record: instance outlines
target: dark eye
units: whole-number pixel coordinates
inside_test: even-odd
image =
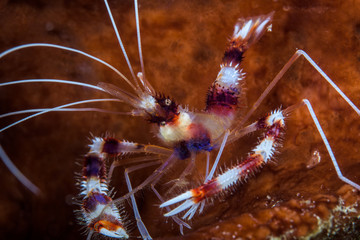
[[[160,122],[160,124],[161,126],[165,126],[167,124],[165,123],[167,122],[164,121]]]
[[[165,99],[164,103],[165,101],[165,105],[170,106],[171,104],[171,100],[169,99]]]

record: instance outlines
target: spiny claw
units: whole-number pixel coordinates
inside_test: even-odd
[[[169,217],[179,213],[186,210],[186,209],[190,208],[185,214],[182,218],[184,219],[187,218],[188,220],[192,218],[196,212],[199,206],[199,202],[195,200],[197,198],[196,197],[193,190],[190,190],[174,198],[167,201],[160,205],[161,208],[164,207],[183,201],[185,201],[183,203],[174,209],[164,214],[164,216]]]
[[[199,202],[195,200],[192,191],[188,191],[176,197],[160,205],[160,207],[165,207],[178,202],[185,200],[183,203],[174,209],[164,214],[165,217],[170,217],[188,209],[189,209],[184,215],[181,219],[185,219],[189,220],[194,216],[196,212],[200,205],[200,210],[201,212],[204,205],[204,201]]]
[[[184,193],[165,202],[160,205],[160,208],[166,207],[170,205],[172,205],[176,203],[180,202],[184,200],[186,200],[193,197],[193,195],[191,191],[188,191]]]
[[[181,212],[191,207],[195,204],[197,204],[192,201],[193,200],[186,200],[186,201],[174,209],[169,212],[163,215],[167,217],[172,216]]]
[[[165,202],[160,205],[161,208],[178,203],[184,201],[183,203],[168,213],[163,215],[167,217],[172,216],[181,212],[189,208],[190,208],[185,214],[182,219],[191,219],[194,215],[199,207],[200,205],[200,212],[202,211],[205,203],[204,202],[206,198],[216,193],[219,186],[216,179],[214,179],[205,183],[199,187],[190,190],[180,195]]]

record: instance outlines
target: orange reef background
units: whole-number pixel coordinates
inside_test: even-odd
[[[304,49],[334,81],[356,105],[360,107],[360,3],[356,1],[265,1],[261,0],[193,1],[140,1],[141,32],[146,76],[156,90],[170,96],[191,109],[204,110],[206,91],[216,77],[224,50],[237,18],[254,16],[275,11],[271,32],[267,32],[245,55],[243,67],[247,75],[247,105],[251,106],[282,67],[297,49]],[[270,164],[231,194],[208,204],[203,214],[193,218],[191,230],[185,230],[185,236],[180,236],[177,225],[162,216],[164,212],[158,209],[159,202],[151,190],[146,189],[136,196],[144,222],[155,239],[263,239],[269,236],[295,238],[312,235],[316,239],[359,239],[359,194],[339,180],[325,148],[307,111],[303,108],[294,112],[288,119],[286,135],[276,157],[276,164]],[[42,197],[35,196],[22,186],[1,163],[0,173],[0,239],[87,239],[73,212],[79,208],[74,202],[79,191],[76,186],[75,172],[80,172],[82,157],[87,151],[90,135],[103,136],[107,133],[118,138],[141,143],[160,144],[150,126],[141,119],[118,115],[88,112],[70,113],[59,112],[47,114],[0,133],[0,143],[13,161],[42,191]],[[17,0],[0,2],[0,52],[24,43],[43,42],[58,44],[82,50],[105,60],[130,77],[104,5],[103,1],[74,0],[70,1]],[[360,184],[360,118],[304,59],[299,59],[264,101],[249,122],[257,119],[272,110],[298,103],[307,97],[312,103],[345,176]],[[64,51],[46,48],[35,48],[20,51],[0,59],[0,78],[2,82],[34,78],[57,78],[94,84],[108,82],[130,90],[121,79],[109,69],[85,57]],[[24,84],[0,88],[0,113],[33,108],[50,107],[81,100],[109,96],[85,88],[58,84]],[[135,72],[140,71],[138,57],[133,5],[132,1],[114,1],[109,2]],[[243,158],[256,145],[259,134],[253,134],[226,146],[220,165],[225,169]],[[204,158],[198,156],[196,170],[188,178],[188,184],[164,197],[168,198],[200,183],[204,172]],[[126,193],[122,167],[115,171],[111,184],[115,189],[116,197]],[[164,193],[164,184],[174,178],[187,164],[181,161],[176,168],[170,170],[158,187]],[[116,111],[129,111],[128,107],[118,103],[102,103],[93,106]],[[152,172],[151,168],[140,171],[131,177],[136,186]],[[1,118],[1,128],[22,117]],[[311,163],[314,151],[320,152],[321,160],[318,164]],[[127,201],[123,203],[131,221],[133,215]],[[133,230],[132,236],[139,236],[137,230]],[[136,228],[133,220],[130,228]]]

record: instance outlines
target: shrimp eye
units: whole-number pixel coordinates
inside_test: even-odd
[[[170,106],[172,102],[171,101],[170,99],[165,99],[165,105]]]
[[[167,122],[164,121],[160,122],[160,124],[161,126],[165,126],[167,124],[165,123]]]

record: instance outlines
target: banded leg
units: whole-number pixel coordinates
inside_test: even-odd
[[[145,163],[127,168],[125,170],[125,177],[128,189],[129,192],[123,196],[112,201],[114,204],[121,202],[125,199],[130,198],[138,228],[141,235],[144,239],[152,239],[146,227],[142,221],[137,206],[134,194],[138,191],[142,189],[151,183],[155,182],[160,179],[167,167],[171,166],[175,162],[176,158],[172,153],[173,152],[169,149],[153,145],[144,145],[125,141],[121,141],[113,138],[94,138],[93,142],[90,146],[92,151],[107,155],[120,155],[126,153],[150,153],[165,156],[169,156],[165,162],[159,167],[146,179],[139,185],[133,189],[131,183],[129,175],[133,171],[161,163],[163,161],[160,161]],[[151,161],[157,159],[150,156],[138,159],[138,161]],[[110,169],[111,175],[113,170],[117,165],[123,164],[120,162],[114,162]],[[187,226],[189,225],[183,224],[180,226]]]
[[[221,68],[216,79],[208,91],[205,111],[214,115],[221,117],[222,119],[226,119],[224,129],[226,129],[230,127],[238,111],[240,105],[243,104],[242,99],[246,95],[242,86],[245,79],[245,74],[240,66],[244,54],[249,47],[258,41],[265,32],[267,28],[271,23],[273,14],[273,12],[267,15],[263,15],[244,19],[239,19],[234,27],[234,31],[225,52],[220,66]],[[209,181],[212,178],[221,156],[229,135],[229,131],[226,130],[221,142],[221,146],[219,150],[211,171],[210,174],[206,173],[205,182]]]
[[[90,145],[91,151],[112,156],[116,156],[121,155],[127,153],[148,153],[161,155],[168,156],[172,154],[172,150],[162,147],[154,145],[146,145],[132,142],[124,141],[119,140],[114,138],[103,138],[95,137]]]
[[[287,111],[276,110],[270,115],[259,120],[257,125],[262,128],[267,128],[264,137],[247,158],[239,164],[231,168],[215,178],[206,182],[199,187],[188,191],[160,205],[160,207],[166,207],[179,202],[184,201],[183,203],[171,211],[165,214],[164,216],[171,216],[179,213],[189,208],[191,208],[184,214],[183,218],[191,219],[194,215],[199,207],[202,212],[206,199],[222,192],[226,190],[230,187],[249,178],[253,173],[267,163],[272,157],[278,144],[280,137],[284,130],[285,125],[283,112]]]
[[[96,154],[104,158],[108,156],[114,156],[121,155],[127,153],[149,153],[166,156],[173,151],[168,149],[161,147],[153,145],[144,145],[125,141],[121,141],[113,138],[99,138],[97,137],[92,140],[92,144],[90,146],[90,154]],[[129,177],[128,173],[132,171],[150,166],[161,163],[161,160],[155,161],[160,157],[148,156],[135,160],[138,161],[152,161],[135,166],[125,169],[125,177],[129,193],[133,191]],[[132,205],[135,217],[139,231],[143,239],[152,239],[144,224],[141,219],[140,213],[139,213],[134,194],[128,194],[127,196],[130,198]],[[114,161],[110,168],[109,174],[111,177],[114,167],[124,164],[119,161]],[[117,199],[110,202],[108,207],[120,202],[121,200]],[[143,185],[139,190],[146,185]]]
[[[90,152],[85,156],[84,165],[81,176],[82,176],[79,184],[81,187],[80,195],[83,197],[80,211],[80,218],[88,230],[88,235],[87,239],[91,239],[92,234],[95,232],[109,237],[125,239],[129,238],[124,222],[124,218],[121,214],[118,207],[114,203],[109,195],[109,190],[106,174],[105,157],[102,153],[95,152],[90,149]]]
[[[257,121],[242,129],[238,130],[233,130],[230,134],[230,131],[226,131],[225,133],[217,156],[209,175],[206,176],[205,181],[206,182],[212,179],[213,175],[214,174],[217,167],[218,162],[226,143],[226,142],[230,142],[234,141],[247,134],[269,127],[268,122],[274,117],[273,115],[274,113],[271,114]]]

